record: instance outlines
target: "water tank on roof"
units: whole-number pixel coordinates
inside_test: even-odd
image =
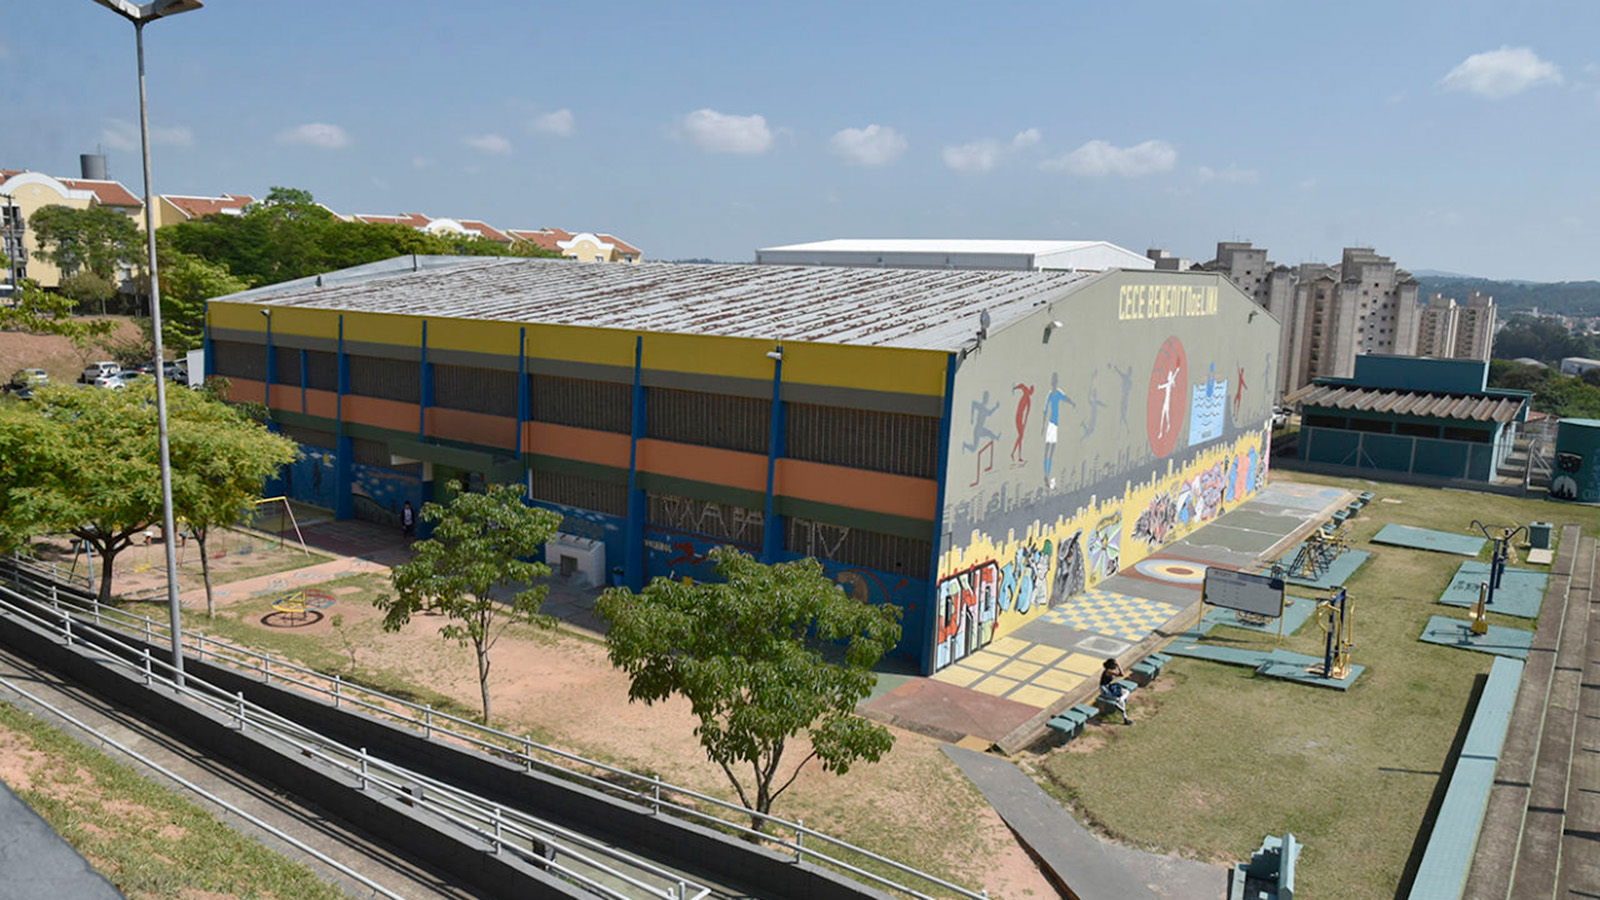
[[[80,154],[80,160],[81,178],[89,180],[107,180],[106,157],[102,154]]]

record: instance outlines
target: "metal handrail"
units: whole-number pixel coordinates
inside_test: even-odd
[[[408,803],[421,806],[482,838],[498,851],[503,846],[535,865],[554,871],[593,890],[624,900],[629,897],[560,862],[561,854],[663,900],[702,900],[710,891],[702,885],[691,896],[689,883],[679,874],[543,820],[372,756],[365,748],[353,749],[220,688],[186,673],[179,683],[176,668],[163,659],[103,633],[72,629],[73,611],[57,607],[48,607],[59,616],[59,624],[18,605],[9,595],[36,606],[43,602],[0,586],[0,608],[99,655],[108,663],[140,672],[147,684],[157,684],[236,721],[241,730],[252,727],[290,745],[297,751],[349,775],[364,789],[375,786]],[[586,849],[674,883],[674,889],[657,888],[552,838],[558,836],[583,844]],[[358,761],[358,766],[328,752],[328,748]],[[528,848],[507,841],[507,835],[528,842]],[[405,780],[419,787],[415,795],[405,789]],[[536,849],[542,845],[551,851],[543,855]],[[128,654],[140,660],[139,665],[129,660]]]
[[[968,900],[988,900],[987,889],[975,891],[804,825],[688,788],[534,741],[527,735],[515,735],[440,710],[400,698],[285,660],[275,660],[268,654],[206,636],[202,631],[183,632],[185,650],[194,649],[197,660],[205,660],[209,642],[212,660],[260,675],[265,683],[279,681],[331,699],[336,708],[346,703],[420,730],[430,739],[437,733],[496,754],[509,753],[527,768],[533,767],[635,800],[657,812],[664,811],[732,830],[744,836],[765,840],[794,855],[796,862],[810,860],[831,866],[920,900],[936,900],[932,896],[877,873],[862,869],[806,842],[812,840],[860,856]],[[74,591],[94,622],[138,635],[148,644],[168,636],[168,624],[102,604],[88,592]],[[666,792],[792,833],[793,837],[781,837],[667,798]],[[534,756],[535,751],[641,784],[636,789]],[[60,605],[59,590],[51,590],[49,602]],[[490,741],[449,725],[490,736]],[[315,677],[313,682],[287,673]]]

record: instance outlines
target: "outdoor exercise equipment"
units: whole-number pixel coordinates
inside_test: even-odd
[[[1325,634],[1324,659],[1319,673],[1322,678],[1344,679],[1350,672],[1350,653],[1353,646],[1353,627],[1352,622],[1353,600],[1341,586],[1329,597],[1318,602],[1316,615],[1320,626]]]
[[[1487,538],[1494,542],[1494,548],[1491,556],[1489,578],[1485,584],[1486,588],[1485,597],[1479,604],[1484,607],[1493,605],[1494,592],[1500,587],[1506,567],[1508,557],[1515,553],[1511,543],[1518,534],[1527,532],[1527,527],[1515,524],[1509,525],[1487,525],[1475,519],[1471,524]],[[1484,633],[1479,631],[1475,623],[1474,633]]]
[[[1472,621],[1470,633],[1475,636],[1481,636],[1488,633],[1487,612],[1488,597],[1490,589],[1488,582],[1482,582],[1480,586],[1479,596],[1470,613]]]
[[[1341,555],[1350,548],[1348,528],[1342,527],[1330,533],[1321,529],[1311,532],[1288,567],[1287,574],[1291,577],[1315,580],[1321,577]]]

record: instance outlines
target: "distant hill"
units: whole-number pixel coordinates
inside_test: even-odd
[[[1582,315],[1600,316],[1600,281],[1584,281],[1545,283],[1509,280],[1499,280],[1418,272],[1414,273],[1420,283],[1419,299],[1425,299],[1435,292],[1463,301],[1468,293],[1475,290],[1493,296],[1497,305],[1504,311],[1524,311],[1536,307],[1542,312]]]

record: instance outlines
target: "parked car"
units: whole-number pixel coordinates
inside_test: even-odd
[[[18,390],[45,385],[49,384],[49,377],[47,372],[40,368],[26,368],[18,370],[12,374],[9,385],[14,390]]]
[[[144,379],[149,377],[147,373],[139,369],[124,369],[114,375],[118,378],[126,385],[145,383]]]
[[[123,390],[127,386],[120,376],[116,374],[100,376],[88,383],[94,387],[116,390]]]
[[[1275,430],[1286,427],[1289,422],[1290,408],[1281,406],[1275,406],[1272,413],[1271,427]]]
[[[100,361],[87,365],[80,376],[80,382],[87,384],[93,384],[99,377],[116,375],[123,368],[114,361]]]

